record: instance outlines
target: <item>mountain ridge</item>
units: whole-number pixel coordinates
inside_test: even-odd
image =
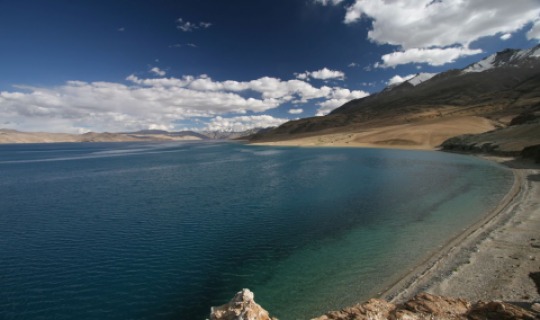
[[[453,129],[446,132],[446,139],[463,134],[475,134],[506,127],[512,118],[540,105],[540,44],[532,48],[520,50],[508,49],[487,57],[462,69],[449,70],[435,75],[424,81],[414,85],[406,81],[391,88],[360,99],[349,101],[326,116],[307,118],[288,122],[267,133],[252,136],[251,141],[256,143],[289,144],[301,143],[300,139],[309,139],[308,145],[325,145],[324,141],[313,141],[316,136],[347,135],[351,137],[341,139],[341,145],[362,145],[381,146],[392,139],[399,146],[399,139],[403,142],[402,146],[415,146],[433,149],[445,140],[434,139],[429,143],[424,143],[431,135],[438,134],[436,126],[425,127],[428,121],[446,123],[453,121]],[[390,127],[406,125],[418,131],[418,139],[402,139],[402,135],[408,131],[404,128],[391,136],[386,135],[383,140],[378,140],[372,136],[387,131]],[[487,120],[492,126],[484,126],[479,130],[471,130],[475,126],[459,129],[459,118],[470,120],[478,120],[479,125]],[[330,139],[330,145],[336,145],[337,140]]]
[[[183,131],[171,132],[163,130],[142,130],[131,132],[121,132],[117,133],[103,132],[89,132],[81,134],[58,133],[44,132],[25,132],[12,129],[0,128],[0,144],[13,143],[45,143],[68,142],[119,142],[150,141],[192,141],[215,140],[229,140],[240,139],[266,129],[257,128],[240,132],[230,132],[208,131],[203,132],[187,131]]]

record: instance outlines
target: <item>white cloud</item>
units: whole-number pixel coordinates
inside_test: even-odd
[[[411,79],[417,75],[415,74],[409,74],[411,75],[402,76],[404,77],[397,75],[393,76],[387,83],[388,86],[399,84]]]
[[[331,5],[335,5],[339,4],[345,0],[314,0],[315,3],[318,3],[323,5],[324,6],[331,4]]]
[[[178,86],[163,87],[158,85],[146,87],[131,86],[115,83],[96,82],[92,83],[76,82],[69,82],[62,86],[53,89],[39,88],[25,88],[29,93],[20,93],[0,92],[0,118],[8,120],[21,130],[33,130],[79,132],[83,129],[95,131],[130,131],[148,127],[153,124],[169,125],[177,121],[197,117],[211,117],[217,114],[255,112],[262,112],[279,106],[281,101],[274,99],[265,99],[245,98],[232,92],[209,92],[192,90]]]
[[[301,108],[294,108],[296,109],[291,109],[287,112],[290,114],[300,114],[304,112],[305,111]]]
[[[317,104],[321,107],[316,111],[316,116],[322,116],[326,115],[335,109],[352,100],[361,98],[365,97],[369,95],[368,93],[360,90],[356,90],[352,91],[348,89],[338,88],[334,88],[330,95],[329,99],[323,102]]]
[[[275,118],[271,116],[267,115],[258,115],[256,116],[241,116],[225,118],[225,117],[218,116],[212,119],[206,126],[205,130],[208,131],[233,132],[240,132],[256,128],[262,128],[273,127],[278,126],[290,120],[289,119],[279,118]]]
[[[457,60],[458,58],[482,53],[482,50],[478,49],[473,50],[460,47],[456,48],[445,48],[421,49],[415,48],[400,52],[393,52],[382,56],[383,64],[376,64],[376,67],[381,67],[385,68],[389,67],[393,67],[404,64],[415,63],[426,63],[433,66],[440,66]]]
[[[306,73],[296,73],[294,74],[297,79],[306,80],[309,78],[309,72],[304,72]]]
[[[148,126],[148,130],[157,130],[168,131],[172,131],[175,129],[173,125],[157,124],[149,124]]]
[[[178,18],[176,21],[177,25],[177,29],[181,30],[184,32],[190,32],[199,29],[206,29],[213,25],[211,24],[213,23],[201,21],[203,22],[194,23],[187,21],[183,20],[182,18]]]
[[[359,67],[361,66],[357,63],[353,62],[349,64],[348,67],[354,68],[355,67]]]
[[[540,12],[540,7],[537,0],[516,0],[512,1],[500,0],[461,0],[457,1],[443,0],[438,1],[428,0],[407,0],[399,1],[377,0],[357,0],[347,11],[345,22],[350,23],[356,21],[363,15],[373,18],[373,28],[368,32],[368,37],[375,42],[402,46],[405,49],[438,46],[444,47],[459,44],[466,46],[475,40],[485,36],[493,36],[499,33],[509,33],[519,30],[529,23],[537,19]]]
[[[513,36],[512,35],[511,33],[506,33],[502,35],[501,34],[500,39],[504,41],[509,39]]]
[[[165,76],[166,74],[166,72],[162,70],[157,67],[154,67],[150,69],[150,72],[156,75],[161,76]]]
[[[317,71],[311,72],[311,77],[315,78],[316,79],[325,80],[332,79],[343,80],[345,79],[345,75],[343,72],[339,71],[331,70],[327,68],[323,68],[323,69]]]
[[[316,71],[312,71],[312,72],[307,71],[303,73],[295,73],[296,78],[299,79],[306,80],[310,78],[321,80],[331,80],[329,79],[344,80],[345,76],[344,72],[335,70],[331,70],[325,67],[325,68]]]
[[[534,23],[531,29],[527,32],[526,37],[527,35],[527,39],[531,40],[533,39],[540,40],[540,18],[538,18]]]
[[[468,47],[471,43],[483,37],[501,34],[510,34],[523,28],[532,22],[537,21],[540,15],[540,7],[537,0],[435,0],[355,0],[354,4],[347,8],[347,12],[344,19],[345,23],[353,23],[364,17],[371,19],[372,23],[371,29],[368,33],[368,38],[375,43],[399,46],[402,56],[409,55],[405,63],[425,62],[434,65],[441,65],[452,62],[459,57],[473,53]],[[540,38],[540,29],[537,22],[528,33],[528,38]],[[417,60],[410,50],[424,50],[416,52]],[[435,49],[447,51],[443,54],[435,52]],[[456,55],[455,49],[462,51]],[[400,60],[396,60],[396,64],[401,64]]]
[[[289,80],[267,77],[242,82],[233,80],[215,81],[206,75],[194,76],[187,75],[180,78],[140,78],[134,75],[126,77],[127,83],[69,81],[62,85],[51,88],[19,86],[15,92],[0,91],[0,118],[14,129],[70,132],[93,131],[130,131],[155,127],[171,128],[181,121],[185,122],[195,118],[206,118],[235,116],[249,112],[260,113],[276,108],[288,102],[303,104],[313,101],[321,106],[327,100],[335,104],[366,95],[366,92],[326,86],[316,87],[307,82],[296,79]],[[270,118],[249,118],[253,121]]]

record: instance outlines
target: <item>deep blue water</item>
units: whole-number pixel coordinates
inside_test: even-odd
[[[319,148],[276,148],[248,146],[232,143],[90,143],[86,144],[54,144],[0,145],[0,319],[206,319],[210,306],[224,304],[241,288],[247,287],[255,292],[257,301],[281,319],[306,319],[328,310],[340,308],[375,294],[463,229],[482,217],[486,210],[494,207],[512,183],[511,172],[497,165],[470,157],[445,153],[373,149]]]

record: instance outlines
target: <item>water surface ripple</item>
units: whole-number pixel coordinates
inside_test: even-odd
[[[267,148],[231,143],[90,143],[68,144],[2,145],[0,151],[0,319],[206,319],[210,306],[224,303],[238,290],[246,286],[255,292],[257,301],[281,319],[305,319],[331,309],[341,308],[376,293],[465,227],[480,219],[487,209],[494,207],[511,184],[511,172],[497,165],[469,157],[442,153],[368,149]]]

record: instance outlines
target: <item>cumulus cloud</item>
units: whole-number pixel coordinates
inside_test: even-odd
[[[458,1],[442,0],[438,1],[428,0],[410,0],[396,1],[374,0],[356,0],[354,4],[348,8],[345,19],[345,23],[351,23],[356,21],[364,15],[373,19],[373,26],[367,36],[376,43],[398,45],[405,49],[435,46],[449,46],[457,44],[467,45],[481,37],[492,36],[502,32],[509,33],[519,30],[529,23],[537,19],[540,13],[540,7],[537,0],[516,0],[512,1],[498,0],[462,0]]]
[[[343,72],[339,71],[331,70],[327,68],[323,68],[323,69],[317,71],[311,72],[311,77],[316,79],[325,80],[332,79],[343,80],[345,79],[345,75]]]
[[[305,80],[309,79],[309,72],[304,72],[306,73],[296,73],[294,74],[297,79]]]
[[[527,35],[527,39],[531,40],[533,39],[540,40],[540,18],[538,18],[534,23],[531,29],[527,32],[526,37]]]
[[[206,126],[204,130],[209,131],[234,132],[240,132],[252,129],[259,128],[275,127],[280,125],[290,120],[289,119],[281,118],[277,118],[267,115],[257,115],[253,116],[240,116],[225,118],[221,116],[214,117]]]
[[[177,29],[178,29],[184,32],[190,32],[199,29],[206,29],[212,26],[212,24],[213,23],[201,21],[203,22],[194,23],[187,21],[179,17],[176,21],[177,25]]]
[[[292,109],[291,109],[287,112],[290,114],[300,114],[304,112],[305,111],[301,108],[294,108]]]
[[[512,35],[511,33],[507,33],[502,35],[501,34],[500,39],[504,41],[509,39],[513,36]]]
[[[73,132],[92,131],[131,131],[153,127],[174,128],[175,124],[195,118],[207,118],[235,116],[250,112],[261,113],[278,107],[288,102],[296,104],[312,103],[321,103],[338,100],[343,101],[367,95],[367,92],[325,86],[315,87],[309,83],[297,79],[285,80],[269,77],[264,77],[249,81],[215,81],[206,75],[194,76],[187,75],[181,77],[141,78],[131,75],[126,78],[127,83],[69,81],[62,85],[53,88],[35,87],[17,87],[15,92],[0,91],[0,118],[9,123],[12,128],[35,131],[35,130]],[[253,121],[270,118],[249,118]]]
[[[352,90],[341,88],[334,88],[330,94],[328,100],[318,103],[319,107],[316,113],[316,116],[323,116],[329,113],[333,110],[354,99],[357,99],[365,97],[369,95],[367,92],[359,90]]]
[[[384,62],[381,64],[377,64],[374,66],[383,68],[392,67],[404,64],[415,63],[426,63],[433,66],[441,66],[447,63],[454,62],[461,57],[479,54],[483,52],[481,49],[475,49],[473,50],[460,47],[455,47],[451,48],[443,48],[423,49],[415,48],[400,52],[395,52],[383,55],[381,58]]]
[[[523,28],[535,21],[534,27],[527,32],[529,39],[540,38],[540,27],[538,27],[538,18],[540,14],[540,7],[537,0],[516,0],[512,1],[500,0],[406,0],[400,1],[378,0],[357,0],[348,8],[344,19],[345,23],[353,23],[365,17],[372,21],[372,26],[367,37],[372,41],[379,44],[388,44],[398,46],[401,50],[395,56],[401,59],[395,60],[396,64],[413,63],[427,63],[433,65],[441,65],[452,62],[459,57],[472,54],[475,50],[468,49],[471,43],[483,37],[510,34]],[[436,48],[442,52],[434,51]]]
[[[165,76],[166,74],[166,72],[162,70],[157,67],[154,67],[150,69],[150,72],[158,76]]]
[[[344,72],[335,70],[331,70],[325,67],[325,68],[316,71],[312,71],[312,72],[307,71],[303,73],[295,73],[296,78],[298,79],[307,80],[311,78],[321,80],[328,80],[332,79],[339,80],[344,80],[345,76]]]
[[[0,117],[13,123],[16,128],[30,130],[78,132],[82,130],[103,131],[124,131],[148,128],[152,125],[169,125],[177,121],[197,117],[211,117],[217,114],[255,112],[260,112],[277,107],[281,102],[276,99],[265,99],[245,98],[237,94],[228,92],[203,92],[177,86],[170,87],[154,86],[127,86],[122,84],[99,82],[90,83],[71,81],[62,86],[50,89],[42,88],[25,88],[26,92],[0,92]]]

